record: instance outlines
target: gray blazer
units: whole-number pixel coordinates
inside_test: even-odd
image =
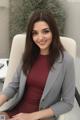
[[[72,57],[66,52],[64,52],[64,56],[63,61],[61,55],[60,57],[56,63],[54,65],[54,70],[53,67],[49,73],[44,90],[40,101],[39,108],[40,110],[43,109],[50,107],[51,107],[51,109],[55,111],[55,116],[57,117],[62,114],[71,110],[73,106],[75,93],[75,80],[74,65],[74,61]],[[7,96],[12,99],[10,99],[8,100],[4,109],[1,109],[4,111],[9,110],[16,106],[16,105],[20,100],[22,98],[25,86],[26,81],[26,77],[23,72],[21,68],[21,62],[15,73],[13,77],[13,79],[8,85],[2,92],[2,94],[8,95]],[[13,96],[14,94],[14,98]]]

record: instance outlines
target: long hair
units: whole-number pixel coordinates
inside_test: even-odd
[[[46,10],[37,10],[33,12],[29,19],[29,20],[26,33],[26,39],[25,48],[23,56],[23,63],[22,68],[24,73],[26,74],[28,70],[29,71],[30,70],[37,59],[40,53],[40,49],[39,48],[33,41],[32,36],[32,32],[34,24],[39,21],[45,21],[48,25],[52,33],[52,43],[50,45],[49,51],[48,60],[50,67],[54,66],[54,64],[58,59],[61,53],[63,57],[63,55],[64,47],[62,45],[60,41],[59,33],[56,22],[53,15],[50,11]]]

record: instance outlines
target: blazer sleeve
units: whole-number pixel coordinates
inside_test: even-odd
[[[16,70],[10,83],[2,90],[1,94],[3,94],[7,96],[8,98],[9,99],[13,97],[17,91],[19,87],[20,77],[21,70],[22,62],[20,62]]]
[[[71,110],[73,106],[74,102],[75,92],[75,74],[74,65],[74,61],[72,57],[68,57],[70,58],[66,60],[65,63],[65,67],[66,71],[65,69],[65,75],[64,80],[62,86],[62,88],[61,101],[60,101],[53,105],[51,107],[52,110],[55,111],[55,115],[56,117]]]

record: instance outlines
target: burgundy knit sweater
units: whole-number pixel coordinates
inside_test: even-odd
[[[49,66],[48,62],[47,55],[40,55],[36,62],[33,66],[30,72],[27,77],[26,85],[24,94],[22,99],[16,107],[11,111],[9,113],[10,116],[17,114],[21,112],[25,113],[29,113],[34,112],[39,110],[39,105],[40,101],[45,85],[49,71]]]

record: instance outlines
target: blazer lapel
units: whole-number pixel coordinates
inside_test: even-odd
[[[51,88],[52,86],[53,88],[53,83],[55,82],[60,71],[61,70],[62,62],[60,60],[62,59],[60,59],[54,64],[54,68],[51,69],[48,76],[44,90],[42,95],[41,100],[44,99],[44,98],[48,93]]]

